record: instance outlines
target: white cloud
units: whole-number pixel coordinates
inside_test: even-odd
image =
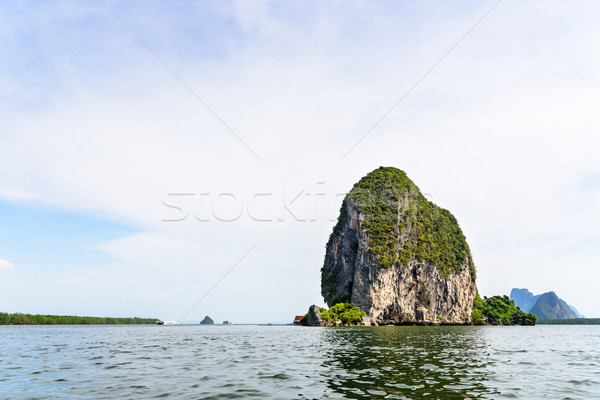
[[[0,272],[15,272],[15,269],[13,264],[5,260],[1,259],[0,260]]]

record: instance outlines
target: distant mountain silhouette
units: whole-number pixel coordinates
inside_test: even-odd
[[[540,295],[535,295],[527,289],[521,289],[513,288],[510,295],[510,299],[514,301],[516,306],[520,308],[522,311],[531,313],[536,315],[541,319],[561,319],[584,318],[577,310],[558,297],[555,292],[551,291]]]
[[[568,305],[571,310],[574,311],[574,312],[577,316],[577,318],[586,318],[581,314],[580,314],[578,310],[573,306],[572,305]]]
[[[567,303],[562,300],[553,292],[549,292],[541,295],[535,305],[530,311],[541,319],[565,319],[576,318],[577,316],[570,308]]]
[[[530,312],[531,309],[535,304],[540,295],[533,295],[529,290],[524,288],[522,289],[512,288],[510,295],[510,300],[514,301],[515,305],[525,312]]]

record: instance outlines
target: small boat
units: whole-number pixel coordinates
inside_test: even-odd
[[[158,320],[157,325],[178,325],[180,324],[176,321],[170,320],[172,321],[159,321]]]

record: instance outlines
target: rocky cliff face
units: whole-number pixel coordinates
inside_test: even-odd
[[[428,201],[402,171],[394,168],[380,168],[360,180],[344,200],[338,222],[329,238],[322,274],[322,295],[329,306],[339,302],[350,301],[367,313],[375,324],[457,324],[470,323],[476,291],[474,267],[468,246],[457,222],[451,214]]]

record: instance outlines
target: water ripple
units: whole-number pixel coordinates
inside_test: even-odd
[[[210,399],[290,399],[354,398],[395,399],[433,398],[452,399],[540,398],[557,399],[600,398],[600,326],[484,327],[391,327],[323,328],[243,326],[183,326],[169,327],[147,326],[10,326],[0,328],[0,399],[103,399],[126,398]]]

